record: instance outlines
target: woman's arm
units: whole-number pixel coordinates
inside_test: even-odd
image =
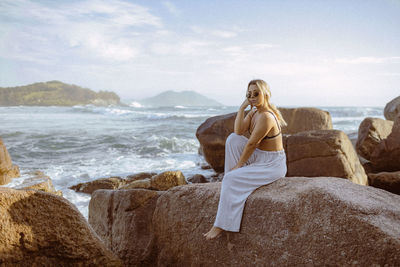
[[[252,114],[254,114],[253,113],[252,109],[247,115],[245,119],[244,116],[244,111],[250,103],[249,103],[247,99],[242,103],[242,104],[239,109],[236,116],[234,126],[234,132],[239,135],[243,134],[245,131],[245,130],[249,128]]]
[[[245,164],[264,137],[271,129],[273,125],[273,123],[272,118],[265,113],[261,113],[259,118],[256,123],[255,127],[245,147],[238,162],[234,168],[232,170],[242,167]]]

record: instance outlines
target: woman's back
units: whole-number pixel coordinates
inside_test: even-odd
[[[283,144],[282,137],[281,128],[275,114],[274,115],[273,111],[267,110],[268,111],[263,111],[263,113],[267,113],[268,120],[268,124],[273,124],[272,128],[271,129],[261,141],[257,147],[259,149],[269,151],[276,151],[283,150]],[[248,129],[250,134],[253,130],[259,119],[261,119],[260,112],[261,111],[256,110],[253,114],[251,120],[251,122]]]

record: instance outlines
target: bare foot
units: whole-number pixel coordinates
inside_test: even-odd
[[[221,235],[221,234],[224,230],[218,227],[213,226],[210,230],[210,231],[205,234],[202,235],[207,239],[205,240],[210,240],[215,238]]]

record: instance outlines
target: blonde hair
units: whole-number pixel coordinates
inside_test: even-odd
[[[270,87],[264,80],[258,79],[254,79],[256,80],[251,80],[248,85],[247,89],[249,89],[250,85],[256,85],[258,89],[260,89],[264,94],[267,105],[274,113],[278,119],[280,124],[280,126],[287,126],[287,124],[285,120],[283,118],[280,112],[274,104],[270,103],[271,94]]]

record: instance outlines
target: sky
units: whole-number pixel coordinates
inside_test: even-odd
[[[169,90],[179,91],[192,90],[216,100],[225,105],[240,105],[244,99],[248,82],[252,79],[261,78],[270,84],[272,95],[271,102],[278,106],[382,106],[400,94],[400,0],[312,0],[248,1],[226,0],[181,1],[129,0],[82,0],[54,1],[0,0],[0,87],[10,87],[55,80],[96,90],[115,91],[124,100],[139,100]]]

